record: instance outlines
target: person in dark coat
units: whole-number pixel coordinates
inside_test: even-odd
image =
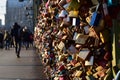
[[[4,36],[2,32],[0,30],[0,48],[3,48],[3,40]]]
[[[11,35],[15,43],[15,51],[18,58],[20,58],[21,44],[21,27],[22,26],[18,25],[19,24],[15,22],[12,29],[11,30]]]
[[[29,39],[30,41],[29,35],[29,31],[26,26],[25,26],[22,31],[23,42],[27,51],[28,47],[29,49]]]

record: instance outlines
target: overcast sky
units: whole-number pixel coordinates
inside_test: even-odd
[[[0,0],[0,19],[2,19],[2,23],[4,26],[5,21],[4,23],[5,17],[4,16],[6,12],[6,0]]]

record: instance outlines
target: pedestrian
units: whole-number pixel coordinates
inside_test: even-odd
[[[23,43],[26,49],[26,51],[29,47],[29,39],[30,41],[29,36],[29,31],[26,26],[22,29],[22,31]]]
[[[10,46],[12,48],[16,47],[15,46],[15,40],[14,42],[13,38],[11,34]],[[10,34],[11,33],[13,29],[13,25],[11,28]]]
[[[32,32],[30,32],[29,37],[29,45],[33,47],[33,43],[34,39],[33,40],[34,36]]]
[[[18,58],[20,58],[21,44],[21,26],[17,24],[19,23],[15,22],[12,29],[11,30],[11,34],[13,39],[15,43],[15,52]]]
[[[3,48],[3,43],[4,33],[3,35],[2,31],[0,31],[0,48]]]
[[[4,37],[5,49],[8,50],[9,50],[10,46],[9,47],[10,43],[11,37],[8,31],[6,30],[5,29]]]

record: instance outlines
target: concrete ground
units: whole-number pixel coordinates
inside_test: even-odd
[[[16,54],[15,53],[14,48],[9,49],[11,50],[0,49],[0,80],[46,80],[45,78],[45,74],[43,72],[44,70],[39,57],[37,54],[37,52],[36,54],[32,48],[31,48],[27,50],[24,48],[22,48],[20,56],[20,58],[17,58]]]

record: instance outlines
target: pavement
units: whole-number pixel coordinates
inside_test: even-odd
[[[16,58],[18,57],[16,56],[14,48],[9,49],[11,50],[0,49],[0,80],[46,80],[45,74],[43,73],[44,69],[42,64],[41,63],[40,59],[37,52],[36,54],[35,51],[33,48],[31,48],[27,50],[24,48],[23,47],[20,54],[20,58]]]

